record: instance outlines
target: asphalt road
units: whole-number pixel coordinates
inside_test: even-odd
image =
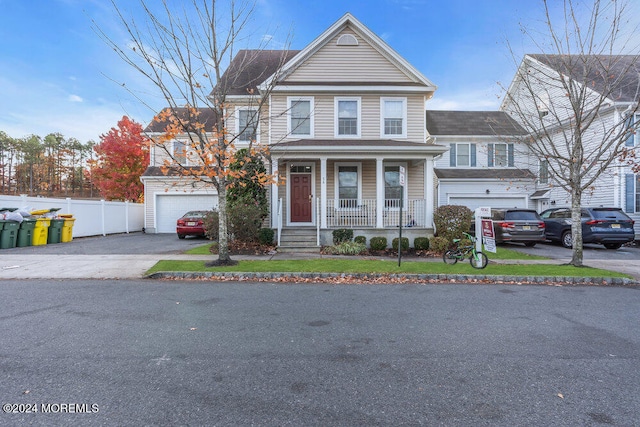
[[[34,403],[40,412],[26,414],[0,413],[1,425],[147,425],[368,426],[385,425],[498,426],[555,426],[640,425],[640,373],[639,290],[632,288],[468,285],[316,285],[190,282],[139,280],[99,281],[0,281],[0,373],[0,402],[19,412]],[[92,413],[60,414],[70,408]]]

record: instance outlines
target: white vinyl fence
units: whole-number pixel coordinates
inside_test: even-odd
[[[60,208],[58,214],[72,214],[75,219],[72,235],[78,237],[124,233],[142,231],[144,224],[144,204],[127,202],[115,202],[100,200],[80,200],[68,198],[52,198],[0,195],[0,208],[22,208],[26,207],[30,210]]]

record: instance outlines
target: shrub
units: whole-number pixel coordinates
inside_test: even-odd
[[[439,236],[438,237],[434,237],[430,239],[430,247],[432,251],[439,253],[443,253],[450,247],[451,243],[446,238]]]
[[[269,228],[261,228],[258,233],[258,240],[260,244],[265,245],[272,245],[274,241],[274,239],[275,233],[273,229]]]
[[[211,240],[218,240],[219,236],[219,213],[215,210],[211,210],[213,211],[209,211],[203,219],[203,224],[206,236]]]
[[[265,216],[265,211],[258,201],[248,196],[236,199],[232,202],[227,204],[227,212],[229,224],[229,232],[233,235],[233,239],[244,242],[256,242],[258,239],[258,234]]]
[[[334,245],[337,245],[343,242],[351,241],[353,238],[353,230],[351,229],[337,229],[332,232]]]
[[[409,247],[409,240],[407,237],[403,237],[401,243],[402,251],[408,251]],[[394,251],[398,251],[398,248],[399,238],[394,238],[392,241],[392,248]]]
[[[436,229],[436,236],[445,238],[450,244],[455,237],[459,239],[463,237],[463,232],[468,232],[470,228],[473,215],[473,213],[467,206],[451,205],[444,205],[437,208],[434,214],[434,222]]]
[[[339,244],[325,248],[325,251],[331,254],[338,255],[358,255],[367,251],[367,247],[363,244],[350,241],[346,241]]]
[[[386,237],[372,237],[370,240],[370,246],[371,250],[379,251],[384,250],[387,248],[387,241]]]
[[[427,237],[416,237],[414,240],[414,247],[416,251],[421,250],[425,250],[423,251],[429,250],[430,245],[429,244],[429,238]]]
[[[366,237],[364,236],[357,236],[354,238],[354,242],[362,244],[366,246]]]

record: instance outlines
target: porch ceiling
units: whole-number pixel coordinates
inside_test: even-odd
[[[361,158],[383,155],[388,158],[391,155],[397,155],[400,157],[412,157],[423,158],[426,156],[434,156],[439,155],[447,151],[449,147],[439,145],[415,142],[390,140],[353,140],[349,139],[335,140],[315,140],[300,140],[283,142],[271,145],[270,150],[271,154],[277,157],[296,155],[303,155],[307,156],[313,154],[331,157],[343,157],[347,154],[356,154]]]

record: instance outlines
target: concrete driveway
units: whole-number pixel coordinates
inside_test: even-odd
[[[181,240],[174,234],[153,234],[131,233],[104,236],[76,238],[67,243],[52,244],[19,248],[2,249],[0,253],[0,279],[54,278],[59,279],[92,278],[104,279],[109,278],[139,278],[160,259],[210,259],[211,256],[190,256],[180,255],[183,251],[205,244],[209,241],[201,238],[189,238]]]

